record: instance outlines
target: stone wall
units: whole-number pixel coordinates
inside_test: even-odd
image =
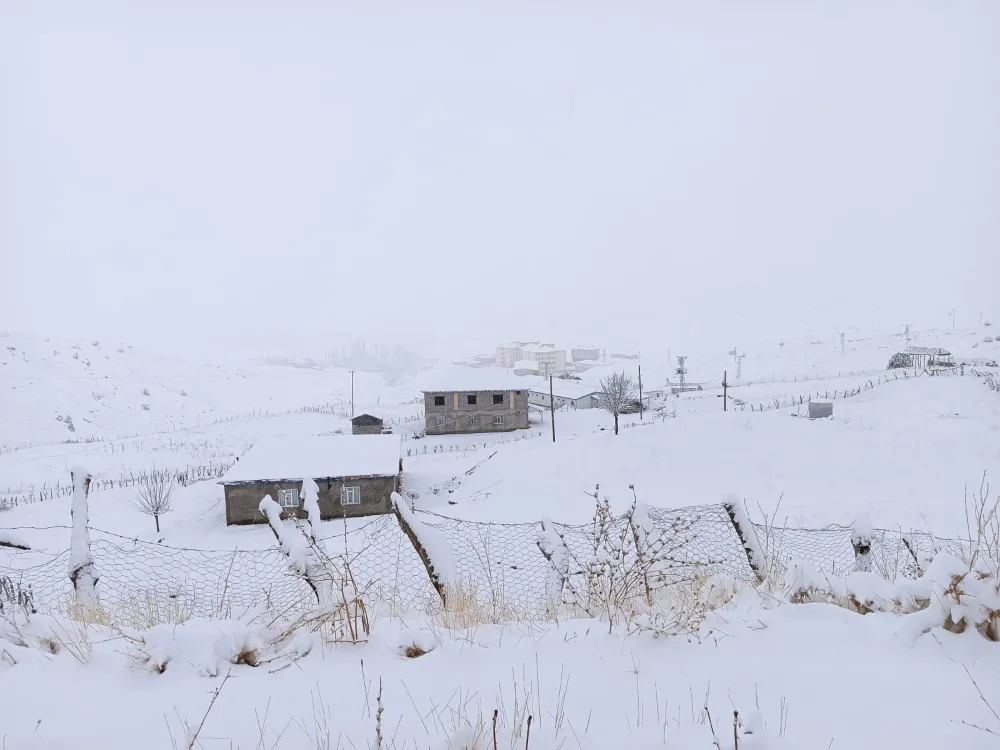
[[[528,390],[462,391],[425,392],[425,433],[431,435],[495,432],[505,432],[528,428]],[[470,404],[468,396],[476,396],[476,404]],[[435,398],[444,398],[444,405],[437,404]],[[501,403],[494,403],[494,396],[502,397]],[[497,416],[502,419],[502,423],[496,424]]]

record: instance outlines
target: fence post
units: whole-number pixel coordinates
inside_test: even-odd
[[[748,560],[749,565],[759,583],[763,583],[765,578],[764,566],[765,562],[764,557],[752,525],[741,502],[736,497],[728,497],[723,506],[740,541]],[[752,540],[747,534],[753,534]]]
[[[874,532],[870,519],[866,515],[862,514],[856,517],[852,525],[852,536],[851,541],[855,555],[854,572],[872,572],[871,546]]]
[[[401,530],[409,540],[417,553],[427,572],[431,583],[441,600],[443,606],[447,606],[446,587],[436,571],[428,553],[415,532],[402,513],[396,502],[393,502],[393,510]],[[401,498],[399,502],[406,502]]]

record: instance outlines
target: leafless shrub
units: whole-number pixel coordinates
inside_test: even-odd
[[[133,508],[141,513],[154,518],[157,533],[160,533],[160,517],[173,510],[174,488],[174,482],[170,473],[153,470],[141,474],[136,484],[138,497],[130,503]]]
[[[697,595],[677,596],[682,588],[697,589],[696,582],[707,579],[707,565],[684,560],[683,549],[691,543],[694,520],[677,518],[665,528],[652,524],[644,507],[638,503],[633,490],[633,503],[622,519],[613,518],[607,497],[601,499],[598,486],[592,495],[596,505],[585,550],[579,550],[568,544],[563,532],[557,531],[560,549],[552,549],[552,544],[538,544],[561,580],[563,600],[572,609],[608,622],[609,631],[618,626],[661,633],[689,632],[700,621],[699,610],[703,612]]]

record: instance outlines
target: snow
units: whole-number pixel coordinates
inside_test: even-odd
[[[413,386],[426,393],[445,393],[449,392],[522,390],[526,388],[526,379],[531,376],[519,376],[494,368],[455,367],[440,367],[420,375],[413,379]]]
[[[200,676],[216,677],[226,668],[241,661],[254,663],[263,646],[260,637],[244,622],[231,620],[210,620],[199,618],[193,618],[177,625],[158,625],[141,634],[142,643],[139,648],[133,648],[133,658],[148,670],[158,673],[168,671],[189,670]]]
[[[374,476],[393,476],[399,473],[401,439],[399,435],[375,435],[353,436],[330,436],[305,436],[293,438],[273,438],[259,440],[220,480],[221,484],[267,480],[279,480],[306,477],[316,478]]]
[[[26,550],[30,549],[30,545],[19,536],[11,532],[1,529],[0,530],[0,546],[4,546]]]
[[[994,439],[1000,422],[997,396],[973,377],[902,378],[837,403],[837,416],[819,428],[787,409],[722,413],[717,388],[669,399],[671,418],[626,416],[620,436],[610,435],[608,415],[590,410],[556,412],[558,442],[552,444],[547,424],[511,434],[411,438],[423,428],[421,391],[428,382],[505,374],[498,370],[437,367],[390,382],[358,377],[358,409],[384,414],[402,438],[391,466],[404,456],[403,484],[424,508],[459,518],[523,524],[530,551],[554,560],[545,571],[549,613],[514,623],[499,600],[487,612],[426,614],[371,599],[372,632],[364,644],[335,644],[321,631],[300,630],[278,641],[264,592],[254,619],[196,619],[121,632],[48,614],[0,616],[0,723],[9,748],[171,748],[163,715],[197,724],[225,674],[232,674],[205,722],[202,746],[269,747],[312,748],[325,720],[344,747],[373,747],[377,690],[383,685],[385,747],[465,748],[474,739],[487,748],[493,711],[500,710],[499,746],[524,747],[523,721],[532,713],[531,750],[677,747],[714,750],[702,707],[708,705],[724,750],[738,709],[741,749],[836,747],[988,748],[996,738],[960,722],[999,728],[977,693],[1000,703],[1000,669],[995,646],[977,628],[1000,603],[986,559],[975,570],[947,553],[918,551],[925,574],[920,580],[889,582],[868,571],[833,579],[806,563],[789,562],[787,577],[750,590],[745,583],[713,579],[702,585],[698,600],[716,608],[695,635],[654,639],[585,619],[566,619],[559,607],[566,568],[559,524],[590,521],[595,483],[621,513],[639,495],[632,523],[647,532],[655,509],[715,503],[732,489],[741,526],[779,509],[778,523],[789,526],[847,525],[856,542],[876,533],[871,524],[955,536],[964,532],[963,487],[1000,472]],[[348,373],[251,364],[204,370],[134,352],[91,363],[92,376],[60,346],[57,359],[3,354],[16,380],[0,413],[0,486],[65,487],[69,466],[83,460],[99,482],[148,467],[226,462],[271,438],[293,445],[349,429]],[[2,549],[3,561],[67,560],[86,563],[84,537],[129,548],[152,531],[129,507],[134,487],[93,488],[84,510],[67,494],[0,512],[0,535],[30,544],[31,552]],[[786,382],[738,386],[729,392],[750,401],[854,389],[867,378],[836,373],[885,366],[899,335],[852,335],[842,360],[838,340],[755,347],[743,366],[748,379],[775,374]],[[276,544],[269,527],[225,527],[222,488],[208,480],[179,488],[164,544],[219,550],[261,550]],[[442,578],[458,585],[466,561],[443,533],[401,501],[400,506]],[[311,533],[320,539],[376,522],[372,519],[313,522],[311,481],[321,475],[291,465],[287,480],[304,480],[301,495]],[[277,520],[294,569],[309,571],[306,538],[294,522]],[[520,562],[494,548],[490,560],[500,592],[522,574]],[[692,352],[688,365],[714,384],[732,358]],[[925,339],[961,354],[983,335],[945,331]],[[78,436],[118,439],[65,444],[66,426],[49,410],[73,414]],[[170,378],[152,379],[161,363],[190,395],[172,392],[171,413],[165,415]],[[643,353],[643,375],[658,383],[657,365]],[[118,391],[90,398],[106,377]],[[141,410],[143,388],[151,390],[152,411]],[[379,436],[343,436],[357,446]],[[748,533],[748,544],[762,555],[762,542]],[[82,642],[93,654],[77,659]],[[281,515],[273,500],[263,512]],[[21,439],[46,443],[16,448]],[[961,634],[948,623],[970,623]],[[532,378],[513,380],[522,391]],[[48,371],[66,380],[43,381]]]
[[[578,399],[586,396],[601,393],[600,389],[590,385],[577,383],[576,381],[569,380],[556,377],[552,381],[552,395],[557,398]],[[548,380],[546,379],[544,383],[535,385],[531,390],[532,393],[537,393],[548,396],[549,394]]]

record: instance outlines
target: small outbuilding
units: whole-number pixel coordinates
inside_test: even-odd
[[[303,479],[313,479],[318,487],[318,502],[321,518],[326,519],[384,514],[392,511],[391,493],[401,490],[402,465],[400,436],[396,435],[374,435],[360,441],[346,435],[275,438],[258,440],[218,481],[224,486],[227,525],[262,523],[266,520],[259,510],[260,500],[267,494],[281,506],[283,518],[306,518],[301,496]]]
[[[375,435],[382,434],[383,428],[383,420],[370,414],[361,414],[351,419],[352,429],[352,434],[356,435],[367,434]]]
[[[833,417],[833,401],[826,399],[817,399],[809,401],[808,408],[808,415],[809,419],[816,419],[829,417]]]
[[[539,374],[539,367],[537,363],[531,360],[519,360],[513,364],[513,373],[518,376],[537,375]]]
[[[928,368],[932,366],[953,366],[952,353],[942,348],[922,347],[911,346],[904,349],[901,353],[903,356],[909,358],[910,366],[920,369]]]

